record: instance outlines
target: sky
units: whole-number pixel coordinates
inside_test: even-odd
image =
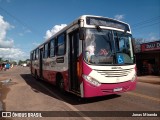
[[[107,17],[112,18],[123,21],[131,25],[132,34],[134,38],[143,38],[147,42],[155,41],[160,40],[160,0],[0,0],[0,58],[6,59],[14,61],[29,59],[30,55],[30,51],[42,43],[48,38],[80,16],[83,15],[94,15]]]

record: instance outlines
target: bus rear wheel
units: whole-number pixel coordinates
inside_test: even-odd
[[[63,93],[65,92],[64,85],[64,81],[62,77],[59,79],[58,86],[59,90]]]
[[[38,80],[37,70],[35,70],[35,79]]]

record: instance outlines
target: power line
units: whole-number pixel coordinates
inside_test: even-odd
[[[160,22],[155,22],[157,23],[148,24],[150,25],[145,25],[145,24],[142,26],[133,27],[132,30],[133,30],[137,29],[135,30],[140,29],[147,27],[153,26],[159,24],[160,24]]]
[[[160,24],[160,20],[159,22],[160,16],[155,16],[157,17],[154,17],[150,19],[144,21],[131,25],[132,26],[132,30],[136,30],[135,29],[137,30],[147,27],[153,26],[159,24]]]
[[[136,26],[145,24],[149,23],[153,21],[156,21],[160,19],[160,16],[158,16],[151,18],[152,19],[145,20],[135,24],[131,25],[132,27],[136,27]]]
[[[32,27],[31,27],[27,24],[22,21],[12,14],[0,6],[0,9],[6,13],[6,14],[14,19],[24,27],[30,30],[32,30],[32,32],[33,32],[38,36],[40,36],[40,33]]]

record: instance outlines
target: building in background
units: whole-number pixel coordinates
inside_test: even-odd
[[[156,41],[154,42],[144,43],[140,45],[140,52],[136,53],[136,57],[137,71],[138,75],[160,75],[160,41]]]

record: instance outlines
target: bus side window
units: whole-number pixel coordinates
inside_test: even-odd
[[[47,58],[48,56],[48,44],[47,42],[44,46],[44,54],[43,58]]]
[[[39,49],[37,48],[35,52],[37,53],[35,54],[36,60],[39,58]]]
[[[31,53],[30,56],[30,60],[33,60],[33,53]]]
[[[32,56],[32,60],[34,60],[34,52],[33,50]]]
[[[43,45],[43,58],[45,58],[45,45]]]
[[[35,60],[37,60],[37,48],[35,51]]]
[[[33,56],[33,60],[35,60],[35,51],[34,49]]]
[[[62,35],[58,36],[57,41],[57,55],[60,55],[58,56],[63,55],[65,54],[65,34],[60,34]]]
[[[55,39],[51,40],[50,45],[50,57],[54,57],[55,55],[55,40],[53,40]]]
[[[47,57],[50,58],[50,41],[48,44]]]

